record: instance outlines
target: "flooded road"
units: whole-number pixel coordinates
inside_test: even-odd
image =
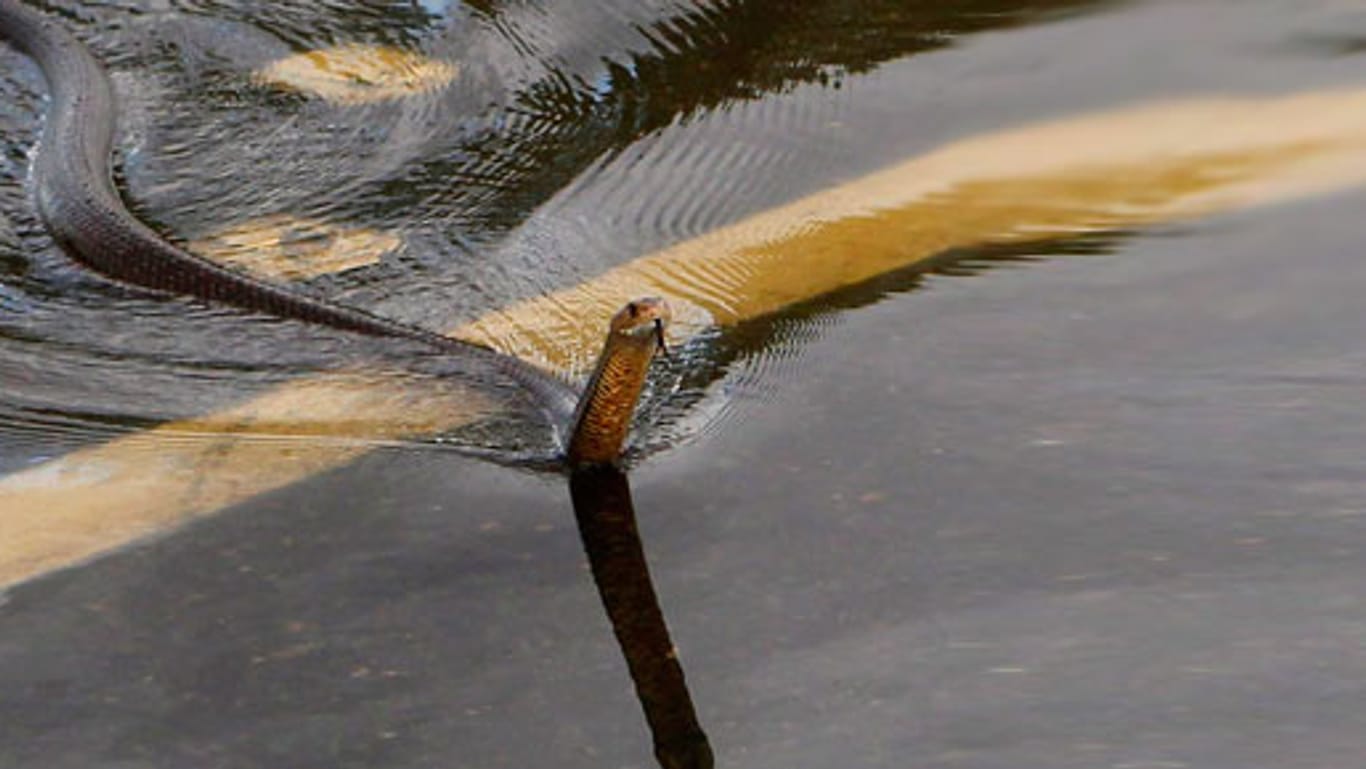
[[[1366,753],[1366,626],[1361,622],[1366,522],[1363,208],[1366,194],[1366,16],[1353,2],[1001,2],[933,4],[513,4],[323,5],[266,11],[229,4],[54,8],[110,66],[124,102],[119,176],[138,213],[181,242],[327,297],[484,341],[567,373],[581,372],[601,341],[594,315],[647,287],[681,307],[674,358],[659,369],[635,438],[629,491],[575,487],[581,530],[564,479],[475,460],[549,450],[551,433],[512,393],[431,382],[374,342],[104,283],[71,263],[42,231],[23,180],[42,110],[42,78],[22,56],[0,49],[0,470],[0,628],[0,765],[19,767],[701,766],[786,767],[1348,767]]]

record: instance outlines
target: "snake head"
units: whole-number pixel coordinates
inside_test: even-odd
[[[638,343],[652,340],[658,352],[667,355],[668,351],[665,342],[664,331],[672,317],[672,312],[667,302],[659,297],[643,297],[630,302],[614,315],[610,323],[610,332],[615,335],[621,335]]]

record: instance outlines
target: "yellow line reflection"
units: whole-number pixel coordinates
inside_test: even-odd
[[[395,234],[362,228],[333,225],[323,221],[277,214],[240,223],[191,242],[189,247],[193,252],[215,261],[261,277],[279,281],[303,280],[326,274],[333,274],[377,263],[385,253],[397,250],[402,240]]]
[[[259,81],[311,94],[338,104],[354,105],[399,98],[444,87],[454,80],[459,71],[453,63],[428,58],[418,53],[390,47],[347,44],[335,47],[302,52],[269,63],[255,74]]]
[[[1157,222],[1303,197],[1366,183],[1366,90],[1344,90],[1259,100],[1220,99],[1162,104],[1054,122],[966,140],[627,263],[581,285],[494,312],[454,331],[559,371],[576,371],[597,350],[607,317],[624,299],[641,294],[665,294],[677,310],[676,335],[685,336],[708,324],[732,324],[923,259],[955,246],[1016,241]],[[399,390],[398,380],[331,378],[289,384],[226,412],[88,448],[0,480],[0,586],[73,563],[354,459],[366,446],[340,438],[429,431],[463,424],[489,408],[452,389],[437,397]],[[315,436],[314,440],[264,440],[250,435],[281,432]],[[217,437],[188,440],[177,436],[208,433]]]
[[[1304,196],[1366,183],[1366,90],[1312,93],[1267,100],[1209,100],[1163,104],[1054,122],[958,142],[924,156],[760,214],[623,265],[581,285],[513,305],[474,322],[460,334],[560,370],[580,370],[595,348],[594,338],[623,297],[651,293],[667,295],[683,325],[731,324],[913,263],[953,247],[1027,240],[1177,219]]]
[[[495,405],[460,387],[433,382],[421,387],[410,378],[368,372],[330,375],[284,385],[244,404],[197,419],[177,422],[74,453],[0,480],[0,587],[90,558],[106,550],[348,462],[384,440],[428,433],[481,418],[495,409]]]

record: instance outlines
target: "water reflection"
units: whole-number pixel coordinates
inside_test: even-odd
[[[671,640],[651,580],[636,522],[628,478],[615,467],[596,467],[572,473],[569,484],[577,522],[598,591],[624,656],[654,741],[655,755],[663,769],[710,769],[714,764],[710,743],[699,724],[676,649]]]
[[[979,2],[927,4],[743,3],[569,4],[491,2],[465,7],[423,3],[431,17],[385,4],[174,4],[180,11],[143,18],[105,3],[68,14],[116,65],[133,102],[124,172],[146,215],[185,237],[287,211],[297,219],[404,236],[372,261],[341,259],[347,273],[311,277],[318,293],[440,325],[579,278],[881,163],[871,149],[835,174],[803,164],[781,181],[769,172],[825,151],[821,134],[787,131],[837,117],[829,102],[773,100],[796,90],[854,92],[858,73],[920,46],[940,46],[962,31],[1016,23],[1070,4]],[[354,461],[370,444],[333,438],[336,429],[386,436],[396,429],[435,430],[467,400],[431,407],[400,398],[374,405],[393,384],[384,380],[336,388],[312,382],[276,389],[280,381],[348,359],[308,332],[97,286],[70,272],[27,212],[22,183],[25,152],[38,120],[40,92],[13,57],[1,51],[0,272],[0,379],[15,416],[0,408],[4,450],[22,462],[109,438],[108,429],[210,412],[137,442],[117,442],[15,475],[0,500],[26,512],[7,518],[6,557],[33,543],[83,546],[0,571],[0,583],[20,580]],[[704,277],[803,273],[787,258],[800,253],[858,253],[879,270],[930,254],[938,257],[879,277],[872,268],[830,294],[784,293],[772,304],[751,301],[694,341],[660,383],[644,422],[664,426],[643,452],[678,443],[690,426],[676,426],[728,397],[705,399],[734,375],[774,387],[791,386],[782,358],[841,310],[919,285],[927,273],[959,274],[1058,253],[1105,251],[1120,234],[976,248],[982,237],[1110,229],[1257,203],[1257,194],[1202,209],[1189,198],[1218,199],[1239,176],[1274,199],[1296,165],[1355,175],[1361,157],[1316,150],[1361,145],[1361,129],[1342,129],[1344,116],[1361,113],[1359,95],[1324,93],[1292,104],[1217,103],[1207,108],[1210,131],[1170,117],[1169,104],[1142,115],[1116,115],[1004,148],[988,133],[949,158],[908,168],[879,194],[867,194],[820,238],[767,240],[768,266],[691,271]],[[626,478],[571,481],[584,526],[584,541],[665,763],[702,765],[706,746],[653,595],[631,516]],[[241,49],[246,30],[287,50],[361,39],[475,64],[472,77],[407,102],[343,107],[248,86],[251,65],[220,54]],[[1032,119],[1044,110],[1095,109],[1098,100],[1041,97],[1083,84],[1106,94],[1103,104],[1186,93],[1135,57],[1136,75],[1156,84],[1135,94],[1113,73],[1045,83],[999,76],[1011,66],[1065,58],[1023,45],[1011,58],[961,60],[952,89],[984,105],[968,119],[945,120],[935,142]],[[1203,75],[1199,87],[1304,90],[1334,84],[1331,75],[1261,58],[1273,38],[1240,38],[1233,23],[1215,33],[1237,75]],[[483,249],[560,195],[578,204],[549,211],[544,235],[492,253]],[[332,526],[371,501],[374,488],[347,471],[320,480],[317,487],[364,500],[339,502]],[[276,591],[310,612],[328,610],[311,589],[295,585],[250,596],[264,623],[289,613],[260,600]],[[183,579],[202,573],[203,558],[187,558],[155,576],[186,602],[203,600]],[[926,114],[901,102],[863,103],[890,134]],[[53,724],[69,724],[95,697],[51,698],[39,690],[27,702],[47,703]],[[1106,160],[1080,179],[1055,152],[1091,143]],[[597,231],[612,216],[630,236],[602,235],[583,250],[559,238],[579,225]],[[224,44],[165,31],[166,15],[226,32]],[[572,332],[555,338],[567,355],[577,348],[584,304],[562,301]],[[663,205],[684,175],[711,177],[677,208]],[[1317,38],[1312,53],[1348,57],[1360,48],[1347,39]],[[434,570],[416,569],[407,580],[375,579],[388,590],[432,586]],[[371,540],[363,536],[334,549],[344,575]],[[211,687],[196,671],[203,649],[187,649],[183,688]],[[612,165],[645,139],[659,139],[653,160]],[[203,636],[217,640],[222,593],[206,602]],[[202,756],[208,738],[174,723],[167,730]],[[882,95],[934,81],[884,73]],[[912,203],[907,179],[941,184],[940,194]],[[1108,38],[1149,41],[1153,30],[1118,24]],[[50,646],[67,650],[90,623],[81,617]],[[710,292],[722,308],[740,307],[740,286]],[[724,132],[660,134],[715,118]],[[220,441],[178,441],[176,429],[223,433]],[[277,506],[280,531],[299,519],[300,503]],[[605,280],[591,287],[613,307],[625,294]],[[40,744],[62,727],[53,725],[8,742]],[[457,592],[481,606],[494,602],[463,580]],[[791,217],[786,233],[814,234],[810,218]],[[614,197],[585,195],[614,172]],[[395,563],[421,545],[415,538],[393,544]],[[456,625],[440,639],[479,637],[473,625]],[[1025,95],[997,110],[986,107],[1014,88]],[[358,578],[336,590],[350,599],[366,589]],[[204,705],[203,722],[222,724],[223,711]],[[224,405],[266,391],[263,399],[231,410]],[[225,594],[241,597],[240,579],[227,576]],[[253,430],[299,440],[243,439]],[[154,735],[146,749],[162,756],[165,735]],[[90,651],[102,670],[128,670]],[[446,680],[456,689],[471,675],[463,668]],[[486,445],[505,439],[512,431],[494,428]],[[148,719],[122,706],[113,718]],[[1032,98],[1044,105],[1025,114],[1018,105]],[[181,630],[184,618],[168,614],[163,624]],[[440,701],[428,690],[407,701]],[[1270,18],[1270,6],[1241,16]],[[603,203],[643,200],[635,209]],[[215,681],[241,678],[228,667]],[[865,351],[886,350],[880,336]],[[1040,161],[1029,170],[1008,161]]]
[[[910,4],[889,0],[790,2],[759,0],[699,4],[694,2],[618,3],[571,6],[552,3],[509,3],[492,1],[472,3],[482,21],[519,53],[516,62],[494,63],[517,86],[507,102],[506,129],[480,135],[475,151],[483,160],[480,167],[500,181],[496,206],[501,212],[519,211],[518,221],[602,157],[614,155],[661,128],[734,102],[763,99],[807,82],[837,86],[844,77],[868,71],[883,62],[948,46],[961,36],[990,29],[1007,28],[1105,4],[1109,0],[988,0]],[[784,110],[770,116],[774,134],[803,117],[798,111]],[[444,181],[448,194],[454,167],[438,163],[421,173]],[[724,148],[697,148],[706,156]]]
[[[308,281],[307,291],[434,328],[471,318],[515,298],[558,288],[635,255],[628,247],[490,253],[488,247],[598,163],[658,129],[738,101],[758,101],[802,83],[821,83],[865,72],[880,62],[947,45],[958,36],[1100,4],[1089,0],[988,1],[912,8],[889,2],[777,4],[772,2],[561,5],[490,2],[461,6],[366,3],[248,6],[233,2],[171,3],[150,9],[60,2],[52,9],[111,67],[121,99],[118,175],[136,211],[172,238],[204,245],[204,253],[285,279]],[[33,217],[24,189],[26,159],[41,116],[43,87],[30,62],[4,48],[0,122],[0,211],[15,236],[0,238],[0,310],[0,360],[0,374],[12,384],[0,409],[17,425],[60,413],[73,440],[88,415],[88,443],[106,439],[111,426],[135,427],[194,416],[303,373],[357,361],[351,341],[309,331],[263,327],[259,319],[131,291],[93,279],[68,262]],[[261,87],[257,74],[290,54],[356,45],[404,51],[461,68],[448,85],[373,104],[326,104]],[[705,229],[736,213],[723,208],[677,211],[661,200],[640,222],[647,238]],[[681,147],[677,165],[708,167],[712,155],[743,165],[775,157],[695,144]],[[804,111],[781,106],[756,131],[777,141],[786,126],[808,118]],[[261,262],[262,238],[280,239],[284,259]],[[19,462],[12,442],[0,451]]]

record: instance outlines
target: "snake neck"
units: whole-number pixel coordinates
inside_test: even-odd
[[[656,345],[653,337],[633,337],[611,332],[575,412],[566,457],[570,467],[612,464],[620,456]]]

